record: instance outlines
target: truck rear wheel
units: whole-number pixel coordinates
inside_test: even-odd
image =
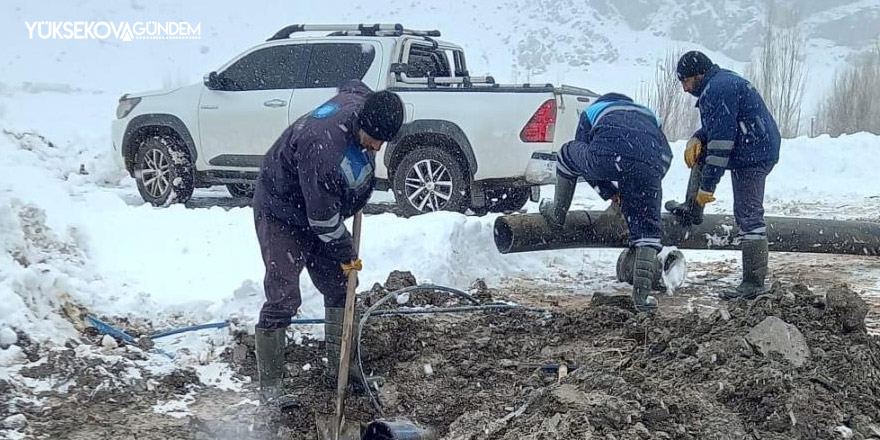
[[[412,150],[403,158],[394,171],[393,178],[393,189],[396,201],[404,215],[411,216],[442,210],[460,212],[464,212],[468,206],[469,196],[469,182],[466,169],[453,154],[442,148],[433,146],[427,146]]]

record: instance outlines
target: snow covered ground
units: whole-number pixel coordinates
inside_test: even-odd
[[[92,112],[102,113],[100,94],[43,92],[36,94],[16,93],[1,102],[7,110],[0,139],[0,218],[4,224],[0,311],[1,321],[40,340],[62,341],[77,334],[58,314],[59,302],[69,300],[99,315],[151,319],[154,325],[239,318],[252,321],[261,301],[262,266],[249,208],[219,208],[189,209],[179,204],[162,210],[142,203],[131,178],[115,167],[109,152],[106,132],[99,126],[91,126]],[[394,269],[410,270],[418,279],[465,288],[478,277],[493,283],[516,277],[552,277],[554,270],[582,276],[581,283],[608,282],[612,277],[616,250],[573,250],[502,256],[494,249],[491,226],[495,216],[471,217],[450,213],[439,213],[406,219],[387,214],[366,217],[362,247],[366,265],[361,282],[368,286],[381,281]],[[784,141],[781,161],[767,183],[768,214],[848,219],[875,218],[880,202],[880,184],[874,176],[880,162],[875,153],[880,146],[880,138],[866,133],[838,138],[797,139]],[[688,170],[678,160],[664,182],[665,199],[682,197]],[[320,297],[304,276],[303,286],[306,298],[302,313],[305,318],[321,314]],[[733,199],[727,178],[718,189],[718,202],[706,209],[711,213],[730,212]],[[600,210],[606,205],[587,187],[581,187],[574,206]],[[200,190],[203,197],[225,197],[223,189]],[[692,261],[720,253],[687,253]],[[376,200],[390,200],[390,194],[376,194]],[[43,119],[28,121],[19,115],[38,116]],[[681,152],[683,143],[677,143],[674,151]]]

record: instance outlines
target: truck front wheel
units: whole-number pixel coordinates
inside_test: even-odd
[[[182,146],[173,137],[163,136],[152,136],[147,138],[140,144],[135,158],[134,175],[139,192],[145,201],[155,206],[167,206],[173,203],[183,203],[189,200],[192,195],[194,187],[194,169],[189,157]]]

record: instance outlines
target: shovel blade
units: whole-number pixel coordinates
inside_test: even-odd
[[[334,415],[327,416],[316,413],[316,418],[317,440],[361,440],[361,431],[359,423],[348,423],[343,419],[339,432],[338,438],[336,435],[336,419]]]

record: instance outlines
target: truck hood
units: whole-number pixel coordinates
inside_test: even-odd
[[[174,88],[172,89],[160,89],[145,91],[136,92],[130,93],[126,93],[124,96],[127,98],[145,97],[166,95],[180,89],[178,88]]]
[[[147,97],[167,95],[187,88],[194,87],[198,87],[202,84],[194,84],[173,88],[144,91],[124,94],[125,98]]]

